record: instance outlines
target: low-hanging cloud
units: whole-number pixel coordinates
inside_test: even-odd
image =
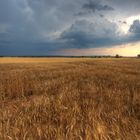
[[[117,45],[126,44],[131,42],[135,42],[140,40],[140,22],[139,20],[135,20],[128,31],[128,33],[124,35],[120,34],[119,32],[116,24],[103,19],[102,22],[101,22],[97,24],[96,22],[92,23],[88,21],[85,20],[77,21],[68,29],[61,34],[61,39],[65,41],[65,46],[67,46],[69,48],[93,48],[110,46]]]

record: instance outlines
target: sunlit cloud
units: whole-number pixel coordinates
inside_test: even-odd
[[[111,56],[116,56],[114,55],[119,54],[121,56],[126,56],[124,57],[131,56],[138,56],[136,55],[140,54],[140,42],[136,42],[138,43],[131,43],[123,45],[109,47],[101,48],[103,47],[99,48],[81,49],[74,49],[60,50],[52,53],[60,55],[64,55],[68,56],[66,55],[82,56],[90,56],[88,55],[92,56],[96,55],[98,56],[102,55],[102,56],[106,55],[106,56],[110,55]]]

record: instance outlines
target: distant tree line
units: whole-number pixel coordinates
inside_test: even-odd
[[[57,55],[53,56],[0,56],[1,57],[20,57],[18,58],[23,57],[31,57],[35,58],[33,57],[37,58],[35,57],[40,58],[45,58],[56,57],[69,58],[122,58],[125,56],[121,56],[118,54],[114,55],[116,56],[106,55],[99,55],[95,56],[97,55],[89,56],[62,56],[58,55],[57,57]],[[137,58],[140,58],[140,54],[139,55],[138,53]],[[136,57],[136,56],[135,55],[135,57]]]

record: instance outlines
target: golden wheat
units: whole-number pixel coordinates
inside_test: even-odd
[[[0,140],[139,140],[140,138],[140,59],[112,59],[70,58],[41,58],[1,58],[0,61]]]

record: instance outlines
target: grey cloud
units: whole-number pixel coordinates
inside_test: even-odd
[[[9,26],[6,24],[0,24],[0,33],[6,33],[8,30]]]
[[[134,42],[139,41],[140,41],[140,20],[134,20],[132,25],[131,25],[129,30],[130,34],[129,38],[128,36],[128,41]]]
[[[140,0],[102,0],[107,3],[106,4],[113,6],[114,10],[115,8],[115,13],[113,13],[114,16],[120,18],[125,18],[131,16],[139,15],[140,13],[140,7],[139,9],[140,4]]]
[[[103,5],[98,1],[89,0],[87,4],[86,2],[83,6],[84,9],[91,10],[94,12],[97,11],[110,11],[115,9],[108,5]]]
[[[105,16],[102,14],[100,14],[100,17],[103,18]]]
[[[9,32],[12,33],[13,38],[15,35],[15,39],[19,38],[25,40],[29,40],[36,39],[40,40],[41,38],[43,39],[47,39],[47,37],[43,35],[45,34],[49,36],[53,32],[59,31],[70,24],[75,20],[73,15],[74,11],[76,13],[80,7],[79,3],[84,0],[77,0],[75,3],[74,0],[70,1],[60,0],[15,0],[3,0],[5,1],[0,1],[0,24],[2,23],[7,24],[7,23],[11,25],[11,29],[9,29]]]
[[[68,29],[61,34],[61,38],[59,39],[65,40],[65,46],[69,47],[70,48],[95,48],[100,47],[117,45],[124,44],[132,42],[135,42],[140,40],[140,22],[139,20],[135,20],[132,25],[131,25],[129,30],[130,34],[129,33],[126,35],[120,35],[119,31],[117,30],[117,26],[116,24],[103,19],[101,23],[97,22],[99,23],[94,22],[92,23],[88,21],[85,20],[77,21]]]
[[[58,50],[64,48],[82,48],[104,46],[130,42],[136,41],[140,39],[139,32],[139,21],[134,21],[133,25],[131,26],[129,31],[130,35],[125,36],[120,36],[118,32],[118,28],[116,24],[109,21],[125,21],[124,17],[134,16],[140,13],[140,7],[139,9],[140,1],[138,0],[100,0],[92,0],[88,1],[82,0],[44,0],[0,0],[0,55],[5,54],[11,55],[9,53],[16,54],[40,54],[49,53],[49,51]],[[80,14],[77,16],[73,15],[76,13]],[[115,17],[118,20],[114,20]]]
[[[59,50],[60,48],[59,43],[55,42],[37,42],[39,41],[35,42],[36,41],[32,42],[27,42],[27,41],[25,42],[21,41],[23,42],[18,41],[18,42],[6,42],[8,41],[4,42],[5,41],[1,42],[0,43],[0,56],[38,56],[47,55],[51,54],[49,53],[58,49]],[[10,43],[10,45],[8,44]]]
[[[75,20],[74,13],[77,13],[80,8],[81,5],[80,5],[83,0],[76,0],[78,1],[70,0],[72,1],[61,0],[57,1],[59,0],[27,0],[29,6],[32,10],[34,13],[33,17],[36,23],[40,28],[40,30],[44,31],[44,30],[48,33],[63,29],[65,26],[70,24]]]
[[[37,34],[37,29],[38,31],[36,24],[32,19],[31,15],[30,14],[29,8],[27,4],[26,0],[12,0],[14,1],[8,0],[4,0],[6,1],[0,1],[0,26],[1,24],[5,25],[6,29],[5,40],[9,40],[17,42],[15,41],[20,40],[34,40],[35,38],[39,38],[39,36]],[[7,37],[6,35],[7,33]]]
[[[93,23],[86,20],[83,20],[77,21],[68,29],[61,34],[61,38],[60,39],[64,40],[68,47],[84,48],[93,47],[104,46],[108,45],[112,45],[116,42],[118,42],[119,41],[115,38],[118,38],[117,32],[117,28],[115,24],[103,19],[103,21],[99,23],[93,22]]]
[[[129,30],[131,33],[140,34],[140,20],[135,20],[131,26]]]

